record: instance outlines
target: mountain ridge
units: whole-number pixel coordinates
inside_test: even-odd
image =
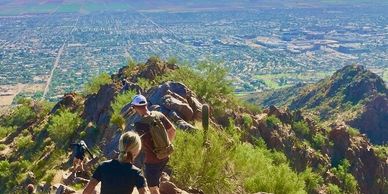
[[[81,138],[103,156],[109,158],[114,158],[118,139],[122,131],[131,129],[135,114],[123,117],[121,113],[135,91],[143,93],[150,101],[150,108],[161,111],[180,128],[177,154],[180,149],[190,148],[194,154],[200,149],[205,155],[198,155],[185,158],[172,158],[173,181],[181,188],[188,190],[192,186],[210,192],[236,193],[249,192],[263,191],[276,193],[299,192],[317,193],[340,191],[347,193],[383,193],[387,191],[386,173],[387,169],[386,156],[380,157],[377,153],[378,149],[363,135],[352,132],[348,126],[340,122],[332,124],[329,129],[321,127],[318,122],[303,114],[303,110],[290,111],[272,106],[263,110],[239,104],[241,100],[232,98],[232,90],[227,86],[223,70],[211,64],[203,64],[204,69],[195,73],[184,67],[152,57],[145,64],[130,64],[120,69],[118,73],[110,76],[87,94],[67,93],[54,107],[49,108],[40,102],[25,100],[16,110],[16,117],[1,117],[2,121],[10,124],[2,127],[14,127],[0,143],[5,151],[0,151],[0,158],[5,161],[0,164],[0,181],[4,181],[8,177],[2,166],[24,172],[32,171],[36,178],[31,180],[24,174],[19,174],[21,180],[10,180],[2,186],[32,183],[36,184],[44,181],[48,184],[53,182],[48,173],[57,174],[59,169],[66,170],[70,159],[66,162],[70,154],[65,148],[68,142]],[[258,184],[263,180],[269,180],[262,177],[256,183],[251,168],[242,176],[230,169],[230,164],[222,162],[230,160],[238,163],[238,158],[233,157],[233,150],[240,150],[239,155],[249,151],[254,152],[243,157],[249,158],[256,154],[254,150],[266,153],[256,158],[274,158],[256,169],[259,173],[269,165],[272,169],[267,171],[278,175],[282,188],[271,187],[266,189]],[[209,168],[216,168],[217,176],[221,180],[197,174],[201,177],[209,178],[201,181],[217,181],[210,188],[203,185],[191,185],[184,177],[190,176],[179,171],[179,166],[189,169],[196,167],[190,165],[194,156],[199,160],[202,156],[205,162],[200,165]],[[201,108],[203,103],[209,103],[211,108],[210,118],[212,125],[209,147],[202,147],[203,132],[196,123],[201,117]],[[229,180],[239,186],[234,190],[228,191],[222,180],[230,175],[222,173],[227,169],[238,178]],[[245,165],[249,167],[255,162],[233,167],[244,169]],[[214,158],[212,163],[206,163],[206,157]],[[288,181],[293,181],[294,187],[284,184]],[[216,157],[224,157],[229,159],[220,161]],[[279,176],[281,172],[293,178]],[[199,142],[200,147],[189,147]],[[66,183],[69,177],[64,177],[62,183]],[[220,146],[219,141],[225,141]],[[55,156],[61,160],[54,160]]]

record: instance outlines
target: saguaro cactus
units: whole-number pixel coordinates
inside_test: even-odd
[[[206,145],[208,140],[207,133],[208,135],[209,123],[209,105],[205,104],[202,107],[202,124],[204,131],[204,140],[203,144]]]

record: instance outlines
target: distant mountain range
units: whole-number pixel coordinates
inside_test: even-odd
[[[359,0],[355,1],[351,0],[322,0],[318,1],[310,0],[299,1],[295,0],[287,1],[289,0],[249,0],[239,1],[225,0],[207,1],[203,0],[197,1],[160,0],[130,0],[132,1],[116,0],[107,1],[99,0],[45,0],[41,1],[25,0],[19,0],[15,1],[9,0],[0,1],[0,15],[12,15],[36,13],[45,13],[78,12],[85,13],[96,11],[145,10],[163,10],[168,11],[206,9],[224,9],[247,8],[257,8],[261,7],[268,8],[308,8],[334,6],[371,6],[388,5],[388,1],[380,0],[371,1],[369,0]]]

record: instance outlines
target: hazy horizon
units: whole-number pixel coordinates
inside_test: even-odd
[[[4,0],[0,2],[0,15],[17,15],[30,14],[53,13],[88,13],[104,11],[176,11],[199,10],[204,10],[209,9],[213,10],[218,9],[242,9],[247,8],[251,9],[260,8],[323,8],[341,6],[354,6],[358,7],[363,6],[375,7],[388,5],[388,1],[382,0],[377,0],[373,1],[369,0],[306,0],[301,1],[291,0],[244,0],[240,1],[224,0],[206,1],[202,0],[192,1],[166,0],[133,0],[129,1],[119,0],[108,1],[100,0],[45,0],[41,1],[25,0],[18,0],[14,1],[10,0]]]

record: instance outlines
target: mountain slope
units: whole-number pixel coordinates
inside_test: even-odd
[[[342,121],[355,128],[359,129],[361,133],[365,133],[374,144],[383,144],[388,141],[388,126],[387,122],[388,114],[388,91],[383,80],[377,75],[366,69],[362,66],[356,65],[349,65],[337,71],[329,78],[324,79],[315,84],[311,84],[303,87],[297,87],[276,91],[266,97],[260,104],[267,105],[271,102],[277,105],[283,105],[292,110],[301,109],[315,115],[321,120],[329,124],[338,121]],[[277,99],[271,101],[270,99]]]

